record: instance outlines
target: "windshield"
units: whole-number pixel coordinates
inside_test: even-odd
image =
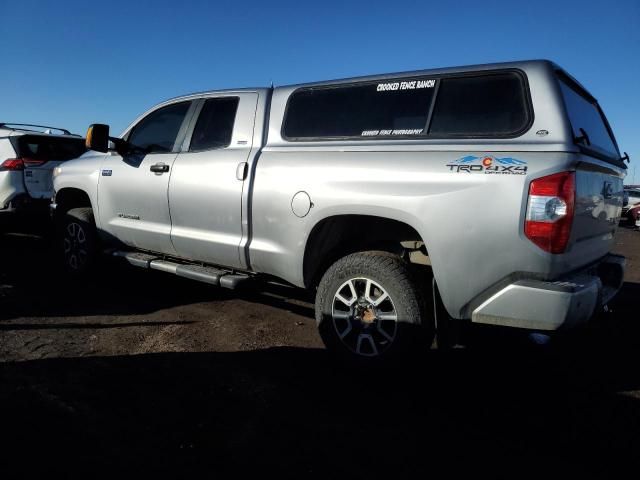
[[[580,137],[584,135],[580,129],[584,130],[588,138],[588,142],[581,143],[585,148],[590,149],[607,156],[619,159],[620,155],[614,139],[603,114],[597,103],[592,97],[577,86],[560,76],[559,82],[567,111],[572,127],[574,137]]]

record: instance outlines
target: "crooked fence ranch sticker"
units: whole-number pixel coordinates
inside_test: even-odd
[[[376,91],[379,92],[393,91],[404,90],[411,90],[428,88],[432,88],[435,86],[435,82],[434,78],[429,80],[415,80],[394,82],[380,83],[377,86]]]

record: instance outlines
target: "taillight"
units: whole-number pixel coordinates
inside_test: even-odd
[[[20,158],[16,158],[14,159],[8,159],[3,162],[0,166],[0,171],[11,171],[24,170],[24,161]]]
[[[19,158],[9,159],[5,160],[0,166],[0,171],[14,171],[23,170],[26,168],[40,166],[47,162],[46,160],[36,159],[25,157]]]
[[[574,213],[575,189],[575,172],[562,172],[533,180],[530,185],[524,232],[527,238],[545,251],[556,254],[565,252],[569,240]]]

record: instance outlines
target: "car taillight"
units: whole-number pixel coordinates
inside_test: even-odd
[[[25,168],[39,166],[43,165],[47,160],[35,159],[26,157],[20,158],[8,159],[0,164],[0,171],[13,171],[24,170]]]
[[[24,161],[20,158],[13,159],[8,159],[0,164],[0,171],[11,171],[24,170]]]
[[[575,172],[562,172],[533,180],[530,185],[524,231],[527,238],[545,251],[556,254],[563,253],[566,249],[570,235],[573,221],[575,196]]]

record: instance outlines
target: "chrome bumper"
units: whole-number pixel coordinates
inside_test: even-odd
[[[621,288],[623,282],[625,263],[624,257],[616,255],[609,255],[600,262],[586,271],[575,274],[559,281],[549,282],[534,280],[522,280],[512,283],[490,297],[472,312],[472,322],[479,323],[548,331],[577,325],[588,321],[600,307],[607,304]]]

